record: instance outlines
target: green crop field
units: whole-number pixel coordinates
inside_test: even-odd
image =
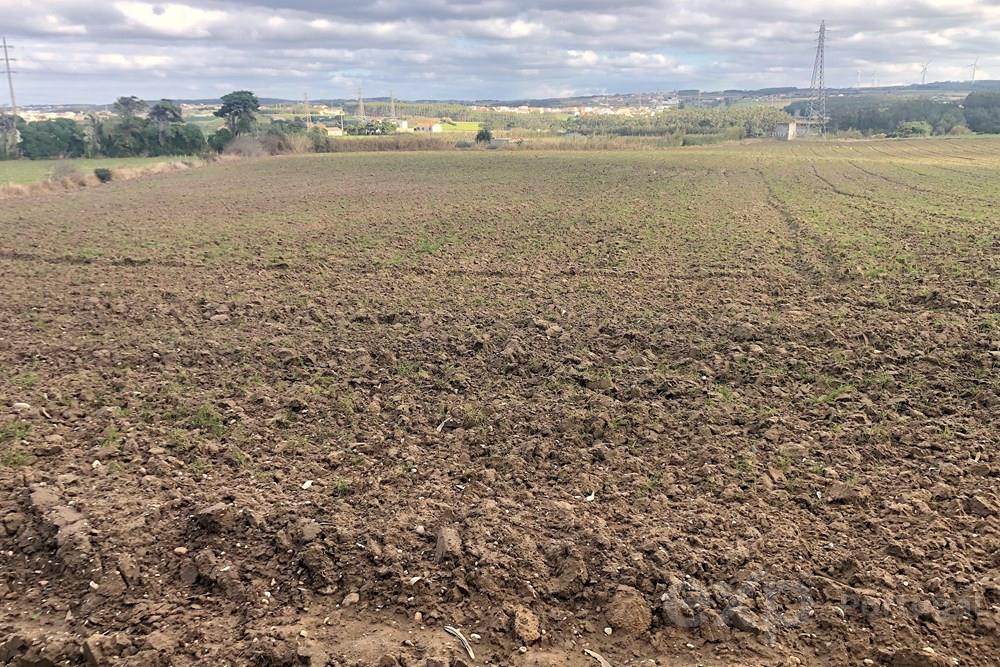
[[[55,165],[65,163],[73,166],[83,173],[90,173],[96,168],[134,167],[169,161],[176,159],[184,159],[177,157],[157,157],[151,158],[139,157],[137,158],[106,158],[88,159],[84,158],[68,160],[12,160],[0,161],[0,185],[9,183],[22,184],[28,184],[47,179]]]
[[[478,131],[481,125],[481,123],[474,121],[455,121],[451,123],[442,123],[442,131],[447,133],[454,132],[474,133]]]
[[[1000,457],[1000,139],[748,143],[642,151],[494,150],[319,154],[234,161],[66,192],[9,199],[0,208],[0,500],[8,624],[62,637],[149,635],[153,640],[104,643],[139,663],[168,642],[176,664],[327,664],[309,652],[321,649],[344,665],[453,664],[466,655],[444,624],[471,637],[478,664],[593,665],[585,647],[616,665],[854,664],[985,665],[996,652]]]

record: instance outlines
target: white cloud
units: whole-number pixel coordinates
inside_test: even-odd
[[[788,4],[785,0],[638,0],[614,7],[597,0],[376,0],[364,4],[321,0],[114,0],[106,5],[87,0],[0,0],[18,6],[5,17],[5,32],[17,46],[20,98],[30,101],[106,101],[124,93],[167,97],[199,91],[210,97],[229,85],[254,89],[263,95],[297,97],[307,88],[312,98],[353,95],[358,84],[374,95],[385,95],[391,87],[399,96],[457,98],[515,98],[546,91],[589,90],[629,91],[689,87],[713,88],[808,84],[817,25],[821,17],[828,18],[827,79],[834,85],[852,84],[860,68],[865,80],[919,80],[919,64],[931,60],[929,80],[967,78],[971,61],[980,55],[980,79],[1000,70],[1000,3],[995,0],[838,0],[819,9],[807,3]]]
[[[187,38],[203,38],[211,36],[211,27],[226,20],[227,13],[217,10],[208,10],[181,4],[156,4],[130,1],[128,2],[116,2],[112,5],[132,24],[164,36]]]

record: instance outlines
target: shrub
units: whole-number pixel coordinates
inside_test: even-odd
[[[107,168],[94,168],[94,174],[100,183],[105,183],[109,182],[114,178],[111,170]]]
[[[287,137],[289,152],[296,154],[312,152],[315,150],[315,143],[313,138],[304,134],[293,134]]]
[[[925,121],[909,121],[905,122],[900,122],[891,136],[900,137],[929,136],[933,131],[933,126],[929,123]]]
[[[719,143],[726,141],[728,139],[722,134],[694,134],[690,135],[684,135],[682,142],[682,146],[694,146],[707,145]]]
[[[60,161],[56,163],[50,170],[48,180],[61,183],[82,186],[86,185],[86,180],[84,176],[75,165],[69,162]]]
[[[488,144],[492,141],[493,137],[491,130],[487,127],[484,126],[480,128],[475,137],[475,143],[484,143]]]
[[[226,128],[219,128],[208,140],[208,146],[218,152],[222,152],[227,144],[232,140],[234,136],[230,130]]]
[[[255,137],[249,136],[238,136],[224,146],[223,153],[227,155],[233,155],[241,157],[261,157],[267,155],[268,153],[261,141]]]
[[[475,144],[472,142],[464,140],[460,140],[455,143],[455,148],[462,149],[467,149],[472,148]]]

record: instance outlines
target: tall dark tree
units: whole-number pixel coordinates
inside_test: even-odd
[[[158,134],[158,141],[161,146],[164,144],[164,129],[168,124],[179,123],[183,121],[182,109],[171,100],[163,99],[161,101],[153,105],[149,112],[148,117],[150,121],[156,123]]]
[[[238,135],[250,131],[253,127],[256,120],[256,113],[260,107],[259,101],[255,94],[250,91],[234,91],[221,97],[222,106],[214,112],[215,116],[225,119],[230,132],[234,135]]]
[[[147,103],[135,96],[122,96],[115,101],[112,106],[114,112],[123,120],[128,120],[141,115],[148,109]]]

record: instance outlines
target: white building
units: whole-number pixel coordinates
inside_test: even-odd
[[[773,137],[780,140],[790,141],[795,139],[797,134],[797,121],[791,120],[792,121],[776,124],[772,134]]]

